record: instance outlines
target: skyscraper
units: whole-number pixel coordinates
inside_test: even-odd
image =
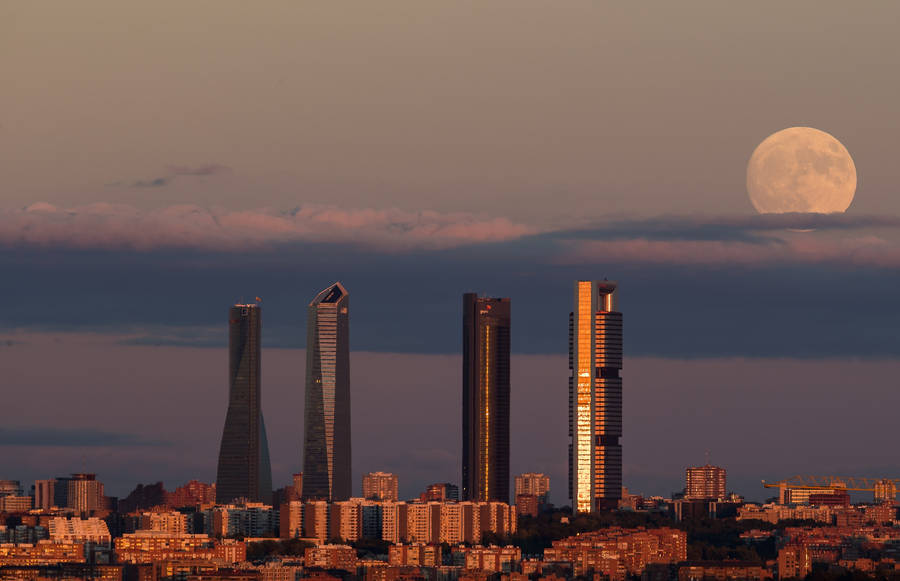
[[[305,425],[303,467],[303,497],[332,501],[347,500],[351,495],[351,445],[349,351],[349,294],[340,282],[336,282],[318,294],[308,307],[307,329],[305,403]]]
[[[223,431],[218,462],[216,486],[216,502],[223,504],[228,503],[237,498],[245,498],[249,501],[271,503],[272,495],[271,472],[267,439],[261,404],[261,308],[255,304],[237,304],[230,309],[229,324],[229,404]]]
[[[463,393],[462,428],[463,438],[462,471],[463,500],[509,502],[510,346],[510,299],[479,297],[472,292],[463,295]]]
[[[589,512],[616,508],[622,492],[622,451],[619,439],[622,434],[622,382],[620,375],[622,364],[622,314],[616,310],[616,283],[608,281],[577,281],[575,285],[575,310],[570,314],[569,327],[569,401],[570,417],[569,471],[570,497],[575,512]]]

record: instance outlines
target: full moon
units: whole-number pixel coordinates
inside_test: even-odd
[[[856,168],[848,151],[838,140],[828,133],[809,127],[792,127],[777,132],[767,137],[754,151],[747,165],[747,189],[751,202],[759,213],[842,213],[848,208],[854,197],[857,180]]]

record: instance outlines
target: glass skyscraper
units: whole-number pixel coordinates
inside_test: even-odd
[[[510,300],[506,298],[493,298],[479,297],[472,292],[463,295],[463,394],[462,429],[463,439],[462,474],[463,500],[509,502],[510,400]]]
[[[303,497],[340,502],[351,497],[351,466],[350,381],[349,374],[349,296],[345,288],[338,282],[319,293],[308,307],[307,328],[305,400],[305,425],[303,463]]]
[[[272,499],[271,471],[268,446],[261,405],[261,308],[255,304],[237,304],[230,308],[229,325],[229,403],[221,442],[216,479],[216,502],[222,504],[228,503],[238,498],[244,498],[249,501],[271,503]]]
[[[622,367],[623,333],[622,314],[616,310],[617,283],[608,281],[577,281],[575,285],[575,309],[569,316],[569,365],[571,372],[569,383],[569,489],[569,494],[574,512],[589,512],[617,508],[622,488],[622,451],[620,440],[622,433],[622,383],[620,372]]]

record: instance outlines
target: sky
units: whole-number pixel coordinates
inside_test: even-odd
[[[566,332],[574,279],[619,280],[625,324],[625,485],[645,494],[668,494],[682,486],[683,467],[710,458],[729,469],[730,486],[754,499],[767,496],[758,481],[845,470],[849,475],[898,477],[898,467],[870,444],[888,440],[899,348],[895,297],[900,279],[900,166],[895,161],[900,135],[900,43],[894,29],[900,6],[884,1],[864,11],[842,2],[728,4],[698,1],[647,7],[603,2],[465,1],[442,4],[390,0],[368,4],[271,2],[263,8],[233,1],[125,5],[115,2],[0,4],[0,362],[6,422],[0,432],[0,476],[26,481],[84,469],[96,471],[116,495],[161,478],[170,490],[191,478],[212,479],[227,390],[225,364],[227,307],[239,300],[263,297],[265,403],[276,483],[300,468],[305,305],[325,286],[340,279],[351,293],[353,400],[354,414],[354,486],[367,470],[394,469],[409,496],[435,481],[459,482],[459,416],[460,384],[461,293],[511,297],[513,313],[512,471],[548,471],[557,504],[565,504]],[[858,174],[857,194],[845,215],[756,215],[745,190],[747,161],[756,146],[775,130],[810,125],[836,136],[852,155]]]

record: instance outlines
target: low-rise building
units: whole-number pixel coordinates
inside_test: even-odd
[[[778,504],[769,504],[763,505],[747,504],[738,508],[737,520],[759,520],[775,524],[783,520],[811,520],[819,522],[830,523],[834,517],[834,512],[830,506],[789,506]]]
[[[389,549],[389,564],[392,566],[421,566],[434,567],[442,565],[442,551],[440,545],[417,543],[411,544],[398,544],[392,545]]]
[[[341,569],[355,574],[357,564],[357,559],[356,550],[352,547],[345,545],[333,545],[329,544],[306,548],[304,554],[304,563],[307,568],[313,567],[325,569]]]
[[[509,573],[518,569],[522,559],[521,548],[510,546],[501,547],[492,544],[491,546],[457,547],[452,550],[452,560],[454,564],[462,566],[466,571],[482,571],[492,573]]]
[[[576,576],[592,571],[615,578],[621,578],[625,575],[636,575],[641,574],[646,565],[653,563],[664,564],[673,564],[686,560],[687,550],[687,537],[684,531],[665,527],[656,529],[624,529],[617,527],[582,534],[552,542],[552,547],[544,550],[544,561],[567,562],[572,564],[573,571]]]
[[[678,581],[709,581],[713,580],[720,581],[736,580],[745,581],[764,581],[773,578],[772,572],[757,562],[733,560],[735,561],[688,561],[678,565],[677,575]]]
[[[96,517],[86,518],[74,518],[54,517],[49,520],[49,537],[51,541],[60,543],[73,542],[103,544],[109,545],[111,541],[111,535],[106,522]]]
[[[21,513],[26,512],[32,509],[33,500],[31,496],[6,495],[8,496],[0,496],[0,511],[10,513]]]
[[[72,542],[56,542],[48,540],[44,540],[34,544],[14,544],[8,543],[0,544],[0,566],[35,566],[62,563],[82,563],[86,562],[84,543]]]
[[[117,561],[121,563],[151,563],[155,561],[173,561],[189,559],[211,561],[224,565],[246,561],[246,543],[232,539],[216,540],[204,534],[176,534],[158,531],[139,531],[115,539],[114,550]]]
[[[141,514],[139,518],[139,530],[146,530],[167,532],[179,535],[187,534],[189,532],[188,521],[188,516],[183,513],[175,511],[149,511]]]
[[[221,505],[208,508],[202,512],[204,533],[218,538],[233,537],[260,537],[277,536],[279,531],[278,520],[278,512],[274,510],[272,506],[261,503],[246,503],[234,505]]]
[[[192,507],[215,504],[215,497],[216,493],[215,484],[208,484],[196,480],[192,480],[187,483],[179,487],[173,492],[168,495],[167,501],[167,505],[173,508]]]

